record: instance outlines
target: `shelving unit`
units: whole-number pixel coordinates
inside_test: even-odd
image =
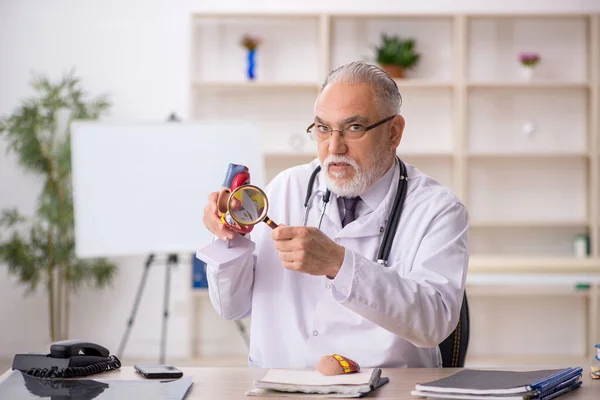
[[[383,32],[414,38],[422,58],[418,66],[397,82],[403,98],[402,114],[407,123],[398,155],[451,188],[468,207],[471,219],[471,257],[469,274],[503,273],[516,276],[523,274],[600,274],[600,15],[563,15],[379,14],[357,15],[341,13],[305,14],[232,15],[228,14],[192,15],[190,86],[190,115],[195,119],[236,118],[259,122],[262,131],[267,180],[287,167],[308,162],[316,157],[316,146],[305,136],[305,128],[312,122],[314,101],[326,73],[342,64],[359,59],[374,62],[374,48]],[[238,41],[245,32],[265,38],[259,50],[257,80],[249,83],[244,77],[245,55]],[[520,51],[538,51],[543,58],[532,81],[520,77],[517,56]],[[589,236],[591,253],[585,258],[573,257],[572,239],[581,233]],[[531,292],[540,296],[551,293],[543,288]],[[597,312],[595,291],[591,311]],[[572,295],[568,289],[555,295]],[[476,296],[486,294],[483,288]]]
[[[323,79],[330,70],[344,63],[358,59],[374,62],[374,48],[383,32],[414,38],[422,60],[406,79],[396,79],[403,98],[402,113],[408,123],[398,153],[402,158],[450,187],[468,206],[472,220],[473,254],[477,259],[509,256],[523,263],[522,269],[530,269],[549,256],[567,258],[572,255],[569,242],[576,233],[590,236],[591,260],[600,260],[599,136],[600,84],[600,29],[597,15],[478,15],[462,14],[358,15],[342,13],[316,14],[192,14],[191,83],[190,115],[195,119],[242,118],[259,123],[263,132],[264,154],[268,180],[285,168],[316,158],[315,145],[303,133],[312,120],[314,102]],[[245,54],[238,41],[245,32],[264,38],[258,53],[257,79],[249,82],[245,77]],[[543,57],[533,80],[520,78],[517,56],[519,51],[538,51]],[[523,246],[514,238],[532,241],[534,253],[522,251]]]

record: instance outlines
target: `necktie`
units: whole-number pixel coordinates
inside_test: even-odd
[[[355,219],[355,210],[357,203],[360,199],[360,197],[350,198],[346,198],[344,197],[343,199],[345,211],[344,217],[342,221],[342,226],[344,227]]]

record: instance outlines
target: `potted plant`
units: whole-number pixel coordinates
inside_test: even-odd
[[[410,39],[404,40],[397,36],[389,36],[386,34],[382,34],[382,42],[380,46],[376,48],[376,62],[393,78],[405,78],[405,71],[410,69],[416,66],[420,59],[420,55],[414,51],[415,39]]]
[[[35,95],[21,103],[12,114],[0,119],[0,138],[8,143],[7,151],[15,154],[19,165],[27,172],[38,175],[42,184],[34,215],[24,215],[15,208],[4,210],[0,213],[0,263],[7,264],[9,273],[15,276],[19,282],[27,287],[26,295],[42,287],[48,296],[49,325],[49,335],[52,342],[69,338],[70,306],[70,294],[86,284],[102,287],[110,283],[117,272],[116,266],[104,259],[79,260],[75,255],[73,200],[71,186],[71,164],[70,125],[73,120],[96,119],[111,106],[104,96],[88,100],[80,85],[79,79],[70,73],[56,83],[44,77],[35,78],[32,82]]]
[[[522,75],[526,80],[530,80],[533,78],[534,70],[541,60],[540,54],[533,52],[521,52],[518,58],[521,65],[521,69]]]

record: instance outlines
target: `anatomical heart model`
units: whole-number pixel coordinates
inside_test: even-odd
[[[231,192],[240,186],[250,184],[250,175],[249,170],[245,165],[234,164],[230,163],[223,183],[217,201],[218,212],[222,222],[238,232],[244,234],[251,232],[253,228],[253,225],[245,226],[240,225],[229,215],[227,206],[230,199]]]
[[[358,372],[360,369],[359,365],[354,361],[338,354],[332,354],[321,357],[317,366],[317,370],[323,374],[327,376],[338,375],[349,373]]]

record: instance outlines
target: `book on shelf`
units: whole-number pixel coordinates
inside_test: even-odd
[[[549,400],[581,387],[582,367],[571,368],[524,371],[489,370],[466,369],[444,378],[429,382],[417,384],[411,394],[415,396],[436,399],[460,399],[483,400],[499,399],[508,400]]]

